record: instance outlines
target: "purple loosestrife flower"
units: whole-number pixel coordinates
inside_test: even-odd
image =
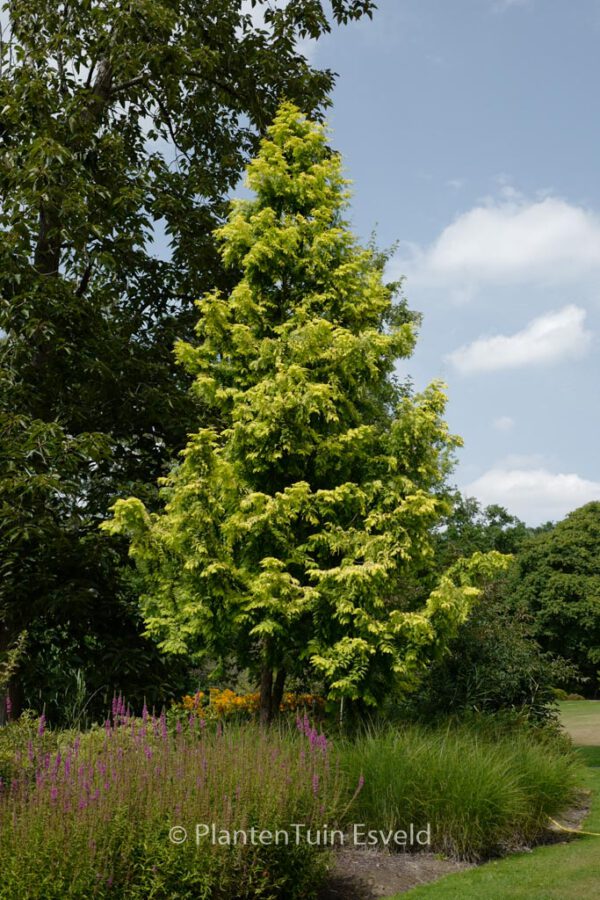
[[[317,739],[317,745],[322,752],[326,755],[328,748],[328,741],[326,735],[322,732]]]
[[[312,785],[313,793],[315,796],[318,794],[319,788],[319,776],[318,774],[314,774],[312,780]]]
[[[29,741],[28,744],[28,758],[30,763],[33,763],[34,759],[34,750],[33,745],[31,741]]]
[[[42,713],[39,719],[38,728],[38,736],[41,737],[44,735],[45,729],[46,718],[44,713]]]
[[[7,719],[10,721],[12,717],[12,701],[9,693],[6,696],[6,704],[5,702]]]
[[[145,724],[149,718],[149,714],[147,705],[145,699],[144,702],[142,712],[142,719]]]
[[[56,785],[51,786],[50,797],[51,802],[55,802],[57,800],[58,796],[58,789]]]

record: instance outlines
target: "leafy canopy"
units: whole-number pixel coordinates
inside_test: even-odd
[[[37,683],[30,666],[47,652],[86,670],[92,692],[115,682],[134,699],[130,664],[149,648],[136,642],[137,621],[130,611],[133,598],[121,542],[103,540],[96,528],[116,496],[131,492],[154,504],[156,483],[202,412],[193,405],[186,372],[173,363],[174,338],[193,336],[194,300],[210,287],[232,284],[233,273],[224,273],[212,232],[223,220],[227,199],[282,96],[300,99],[316,114],[327,102],[335,75],[312,67],[302,53],[300,38],[318,38],[334,27],[373,13],[373,0],[294,0],[278,5],[268,0],[0,0],[0,445],[2,504],[0,508],[0,647],[13,644],[23,627],[30,633],[22,675]],[[141,678],[147,695],[153,668],[160,667],[153,655]],[[57,683],[47,666],[43,681]]]
[[[179,342],[176,357],[195,378],[193,390],[216,424],[190,435],[182,461],[163,482],[164,510],[151,515],[138,498],[118,501],[107,530],[131,535],[131,552],[147,579],[142,609],[149,630],[167,651],[203,650],[222,657],[232,651],[240,663],[258,669],[292,672],[305,663],[325,682],[329,695],[376,701],[376,684],[410,684],[432,653],[441,649],[466,615],[477,590],[472,583],[474,572],[495,567],[500,557],[479,555],[444,575],[420,611],[403,611],[400,594],[403,578],[431,557],[430,530],[448,508],[443,485],[456,441],[442,419],[446,397],[438,383],[415,396],[394,377],[395,363],[412,353],[416,325],[404,302],[393,302],[398,286],[383,282],[381,255],[358,245],[344,218],[348,194],[339,156],[329,149],[325,130],[285,102],[247,171],[247,184],[254,198],[234,201],[227,223],[218,231],[222,260],[242,276],[227,296],[216,289],[198,301],[197,343]]]
[[[544,649],[563,657],[576,666],[585,680],[585,691],[592,693],[597,692],[600,682],[600,502],[596,501],[587,504],[571,513],[551,530],[543,532],[526,543],[517,557],[512,589],[512,602],[519,608],[526,610],[531,617],[536,638]]]

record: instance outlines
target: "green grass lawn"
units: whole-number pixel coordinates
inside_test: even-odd
[[[532,852],[517,854],[462,873],[447,876],[435,883],[417,888],[398,896],[397,900],[424,898],[436,900],[503,900],[507,898],[526,898],[530,900],[581,900],[600,896],[600,837],[582,836],[568,843],[539,847]],[[584,830],[600,832],[600,769],[590,768],[600,765],[600,701],[574,701],[561,704],[561,715],[563,723],[577,744],[581,745],[581,753],[588,765],[586,785],[592,792],[592,809],[583,826]],[[596,744],[591,743],[595,735]]]
[[[598,701],[566,701],[560,704],[562,723],[571,736],[576,745],[584,745],[600,747],[600,700]]]

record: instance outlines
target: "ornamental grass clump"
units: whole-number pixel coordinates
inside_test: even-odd
[[[489,735],[474,725],[427,728],[412,725],[366,734],[339,748],[350,781],[365,773],[364,786],[352,808],[353,817],[370,828],[389,830],[430,827],[431,848],[469,861],[506,853],[539,841],[547,830],[550,816],[556,816],[577,802],[582,771],[573,754],[562,741],[539,735],[531,728],[514,729],[511,733]]]
[[[302,841],[268,846],[242,841],[229,847],[223,835],[261,830],[289,829],[291,822],[312,825],[334,820],[348,795],[338,764],[324,737],[306,722],[299,731],[265,730],[253,725],[204,728],[195,716],[170,731],[164,714],[134,717],[118,699],[104,726],[75,739],[67,748],[49,754],[43,748],[43,735],[36,736],[27,750],[32,762],[19,776],[0,784],[0,897],[57,900],[67,897],[180,898],[309,897],[323,874],[323,855]],[[216,827],[217,842],[208,834],[196,843],[196,825]],[[186,833],[188,839],[176,844],[170,838],[171,828],[177,841]]]

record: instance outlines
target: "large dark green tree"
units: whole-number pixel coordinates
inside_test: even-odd
[[[372,13],[372,0],[290,0],[286,4],[255,0],[130,0],[126,2],[10,0],[4,6],[0,63],[0,503],[0,653],[28,629],[29,660],[40,659],[60,633],[77,666],[95,649],[92,669],[99,684],[115,669],[115,640],[121,635],[122,652],[153,654],[134,637],[138,627],[129,605],[135,591],[123,583],[121,546],[99,538],[96,527],[113,496],[132,490],[153,504],[154,482],[189,429],[194,404],[187,392],[187,375],[172,364],[172,340],[191,334],[193,300],[208,287],[228,285],[211,233],[224,215],[227,197],[282,96],[301,100],[303,107],[318,114],[333,84],[333,73],[312,69],[298,48],[299,38],[317,38],[332,27]]]
[[[488,552],[494,550],[506,554],[516,554],[526,539],[535,531],[499,505],[495,504],[484,507],[474,498],[461,496],[458,492],[453,499],[452,511],[441,523],[435,534],[436,564],[442,571],[460,558],[469,556],[475,552]]]
[[[515,606],[531,615],[535,637],[544,649],[564,658],[576,666],[584,679],[584,690],[591,695],[596,695],[600,686],[600,501],[594,501],[572,512],[552,529],[541,533],[527,543],[517,557],[512,590],[512,601]]]

